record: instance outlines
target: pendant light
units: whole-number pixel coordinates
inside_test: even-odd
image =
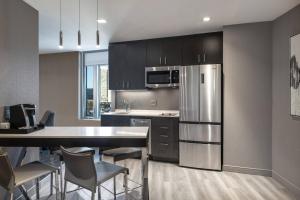
[[[96,22],[97,26],[96,37],[96,47],[99,48],[100,48],[100,40],[99,27],[98,23],[99,11],[99,0],[97,0],[97,17]]]
[[[81,3],[80,5],[80,0],[78,1],[79,5],[79,20],[78,18],[79,22],[78,20],[79,23],[78,36],[77,40],[78,38],[78,45],[77,43],[78,46],[76,47],[80,49],[81,47],[81,39],[80,24],[80,13],[81,15],[80,11],[81,13],[80,7]]]
[[[62,0],[60,0],[60,24],[59,39],[59,48],[62,49],[63,49],[63,39],[62,24]]]

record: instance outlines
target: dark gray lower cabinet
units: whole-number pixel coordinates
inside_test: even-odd
[[[175,162],[179,162],[179,118],[157,117],[151,117],[151,153],[150,157],[154,160],[162,161]],[[130,126],[130,118],[145,118],[149,119],[149,117],[140,117],[128,116],[106,115],[101,115],[101,126]]]
[[[102,115],[101,118],[101,126],[130,126],[130,117],[128,116],[123,116],[107,115]]]
[[[174,162],[178,162],[179,158],[179,125],[178,118],[165,118],[156,117],[158,118],[153,118],[151,122],[151,148],[152,150],[151,155],[154,160],[169,161]]]

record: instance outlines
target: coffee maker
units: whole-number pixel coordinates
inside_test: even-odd
[[[10,113],[9,120],[10,124],[12,129],[29,129],[37,126],[36,117],[36,109],[37,109],[36,105],[32,104],[19,104],[17,105],[9,106],[9,115]]]

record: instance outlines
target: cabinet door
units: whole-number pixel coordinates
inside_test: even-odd
[[[181,38],[167,38],[162,41],[162,65],[169,66],[174,66],[181,65],[181,56],[182,42]]]
[[[118,90],[125,89],[125,83],[123,79],[122,72],[125,71],[126,63],[126,58],[125,53],[127,50],[127,45],[125,44],[111,44],[109,47],[109,89],[112,90]]]
[[[188,36],[183,38],[182,56],[182,62],[184,66],[191,65],[196,65],[201,64],[202,57],[202,53],[203,51],[202,46],[201,37],[197,35],[198,36]]]
[[[101,126],[130,126],[130,117],[126,116],[122,116],[106,115],[102,115],[101,118]]]
[[[222,64],[223,62],[223,33],[221,32],[217,32],[219,33],[215,33],[205,34],[203,37],[203,42],[202,40],[203,46],[203,64]]]
[[[122,72],[126,83],[126,89],[136,90],[139,89],[144,89],[145,87],[145,76],[146,56],[146,43],[143,41],[140,41],[136,42],[131,42],[127,44],[127,55],[127,69]]]
[[[151,67],[160,66],[162,65],[162,40],[160,39],[156,39],[154,40],[148,40],[147,43],[147,67]]]
[[[152,156],[155,159],[167,161],[173,161],[177,162],[178,160],[179,145],[178,126],[178,118],[153,118],[151,124],[152,122],[151,131],[151,138]]]

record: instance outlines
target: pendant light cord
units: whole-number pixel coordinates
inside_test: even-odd
[[[96,21],[97,25],[97,30],[99,30],[99,22],[98,24],[99,16],[99,0],[97,0],[97,17]]]
[[[80,29],[80,24],[81,26],[80,22],[81,8],[80,9],[81,1],[79,0],[79,31]]]
[[[60,31],[62,31],[62,0],[60,0]]]

